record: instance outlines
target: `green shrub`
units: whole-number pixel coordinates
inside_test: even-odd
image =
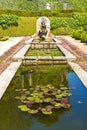
[[[0,39],[0,41],[5,41],[9,39],[9,37],[7,36],[1,36]]]
[[[80,39],[81,41],[82,42],[87,43],[87,33],[83,32]]]
[[[68,26],[67,27],[63,27],[57,28],[51,31],[54,35],[71,35],[73,31],[73,29]]]
[[[86,32],[82,30],[75,30],[72,35],[72,37],[76,38],[77,39],[82,41],[80,42],[84,42],[87,43],[87,32]]]
[[[17,26],[18,26],[18,16],[14,15],[1,14],[0,17],[0,24],[3,29],[7,29],[8,26],[14,26],[12,25]]]
[[[72,35],[72,36],[78,40],[80,39],[83,31],[81,30],[75,30]]]

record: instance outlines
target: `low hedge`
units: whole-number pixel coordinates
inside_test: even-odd
[[[86,32],[82,30],[75,30],[72,35],[72,37],[78,40],[81,40],[81,42],[87,43],[87,32]]]
[[[7,36],[0,36],[0,41],[5,41],[9,39],[9,37]]]

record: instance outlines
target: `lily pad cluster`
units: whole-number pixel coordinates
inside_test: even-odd
[[[47,86],[39,85],[34,88],[29,88],[28,90],[26,89],[19,89],[15,91],[19,91],[20,94],[21,95],[15,98],[18,99],[21,101],[21,105],[18,106],[18,108],[22,111],[27,112],[31,114],[36,114],[40,112],[43,114],[47,115],[51,115],[52,114],[54,109],[65,108],[69,108],[72,106],[69,103],[68,96],[72,95],[69,93],[69,89],[67,87],[63,87],[59,88],[59,89],[51,85],[45,85]]]

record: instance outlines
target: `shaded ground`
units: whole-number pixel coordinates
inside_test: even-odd
[[[28,35],[27,37],[25,37],[19,42],[14,46],[12,47],[1,56],[0,57],[0,74],[9,66],[12,61],[12,59],[13,55],[17,53],[24,45],[25,41],[29,39]]]

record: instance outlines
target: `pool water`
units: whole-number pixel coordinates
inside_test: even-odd
[[[51,65],[49,66],[21,66],[21,67],[16,74],[14,78],[10,84],[6,92],[2,98],[0,102],[0,130],[36,130],[34,129],[41,130],[87,130],[87,111],[86,113],[87,107],[87,90],[85,87],[74,72],[66,65]],[[24,112],[22,112],[17,108],[20,103],[20,101],[14,98],[17,96],[18,92],[16,91],[15,90],[19,88],[25,88],[34,87],[39,84],[48,85],[46,84],[51,84],[57,87],[65,86],[70,88],[69,89],[69,90],[72,95],[69,97],[69,101],[71,105],[71,108],[67,109],[59,109],[54,111],[52,115],[47,116],[47,115],[38,114],[36,115],[32,115],[28,113]]]
[[[26,54],[26,56],[63,56],[63,53],[58,49],[30,49]]]

